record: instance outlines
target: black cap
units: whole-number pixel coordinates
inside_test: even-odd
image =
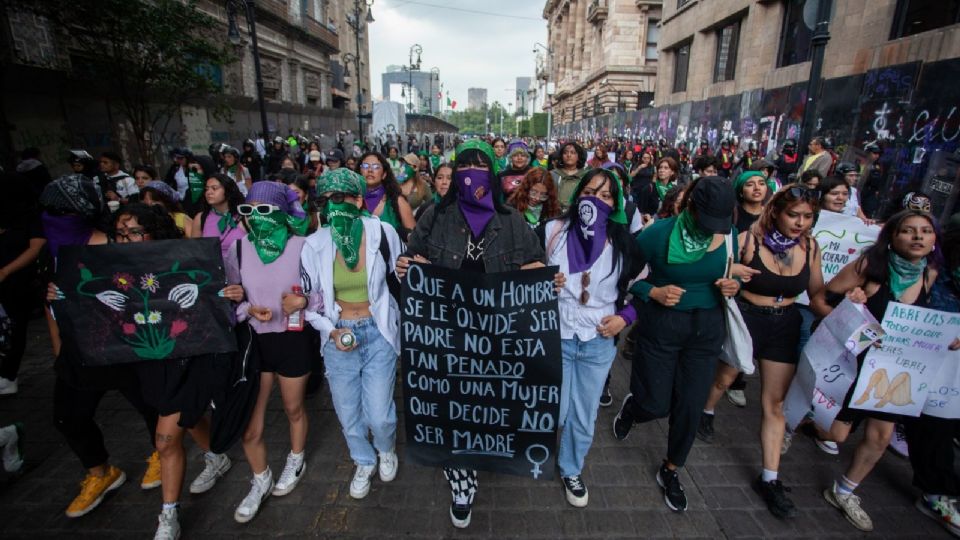
[[[336,161],[343,162],[343,155],[342,151],[338,148],[334,148],[327,151],[325,155],[325,161]]]
[[[732,226],[732,220],[736,199],[732,186],[726,179],[716,176],[700,178],[690,195],[690,201],[695,208],[696,220],[698,224],[703,230],[713,233],[725,234],[729,233]]]

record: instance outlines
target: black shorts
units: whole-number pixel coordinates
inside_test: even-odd
[[[184,428],[193,428],[205,413],[212,397],[213,389],[211,374],[216,367],[217,355],[204,355],[189,358],[135,363],[144,400],[148,405],[156,409],[160,416],[168,416],[180,412],[179,425]],[[222,355],[225,362],[230,355]]]
[[[756,306],[738,298],[737,302],[752,339],[754,358],[758,360],[764,360],[797,365],[799,358],[798,345],[800,337],[802,317],[796,304],[780,308]]]
[[[259,334],[253,331],[253,338],[251,346],[251,355],[255,355],[259,363],[261,372],[268,372],[275,373],[284,377],[293,378],[304,376],[310,374],[312,358],[315,354],[311,332],[305,331],[295,332],[290,331],[275,333],[267,333]]]

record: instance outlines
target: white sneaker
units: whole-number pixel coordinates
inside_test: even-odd
[[[270,495],[274,487],[274,483],[271,470],[268,467],[266,480],[260,481],[255,476],[251,480],[251,488],[249,492],[237,508],[234,515],[235,520],[239,523],[246,523],[253,519],[258,512],[261,505]]]
[[[209,490],[216,484],[217,480],[227,472],[232,467],[232,462],[226,454],[213,454],[208,452],[204,454],[205,466],[203,470],[194,480],[191,484],[189,490],[191,494],[202,494]]]
[[[0,429],[0,440],[2,440],[2,458],[4,470],[9,473],[17,472],[21,469],[24,463],[23,454],[23,425],[19,422],[12,425]]]
[[[861,531],[869,532],[873,530],[873,526],[871,518],[861,507],[861,499],[856,495],[852,493],[848,495],[842,495],[836,492],[837,485],[835,481],[832,488],[827,488],[823,493],[824,498],[833,506],[842,511],[848,521]]]
[[[178,513],[176,508],[172,508],[163,510],[158,517],[158,526],[153,540],[175,540],[179,539],[181,530],[178,518]]]
[[[368,495],[371,485],[371,478],[377,465],[357,465],[353,479],[350,486],[350,496],[356,499],[362,499]]]
[[[288,454],[284,468],[273,490],[272,495],[277,496],[283,496],[291,492],[298,484],[306,468],[305,458],[302,454],[298,460],[292,453]]]
[[[728,389],[724,392],[728,400],[729,401],[736,406],[741,408],[745,407],[747,403],[745,394],[743,390]]]
[[[0,395],[12,395],[18,393],[18,385],[16,380],[10,380],[0,376]]]
[[[394,481],[398,471],[398,455],[394,452],[385,452],[379,454],[379,476],[381,481],[386,482]]]
[[[815,442],[818,447],[822,451],[830,455],[839,455],[839,447],[837,443],[833,441],[826,440],[815,438]]]

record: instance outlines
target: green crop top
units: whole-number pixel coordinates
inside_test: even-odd
[[[359,271],[350,271],[340,259],[335,259],[334,266],[333,279],[335,298],[338,301],[354,303],[369,302],[366,267],[362,267]]]

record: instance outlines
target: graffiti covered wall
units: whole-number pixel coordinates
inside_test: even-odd
[[[883,150],[880,163],[885,179],[884,192],[887,199],[907,190],[920,189],[932,196],[936,215],[943,215],[952,210],[957,197],[957,176],[960,166],[960,86],[952,83],[960,79],[960,58],[929,63],[915,62],[871,70],[862,75],[825,80],[821,91],[814,134],[831,138],[837,155],[852,162],[860,161],[866,144],[877,142]],[[555,126],[554,135],[561,138],[581,137],[588,139],[611,137],[665,139],[675,145],[684,142],[692,149],[702,140],[707,140],[714,149],[722,139],[737,139],[742,147],[754,140],[763,154],[778,148],[784,139],[798,139],[806,100],[805,83],[787,87],[754,90],[731,96],[716,97],[706,100],[599,116]]]

